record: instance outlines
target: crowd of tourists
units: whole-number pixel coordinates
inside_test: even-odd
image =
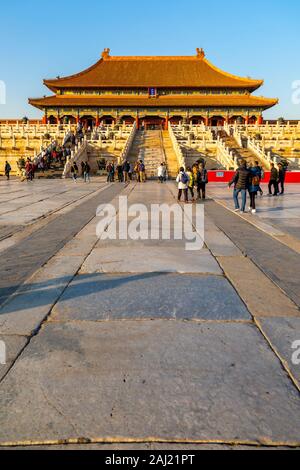
[[[81,176],[82,180],[86,183],[90,183],[90,174],[91,168],[88,162],[86,161],[87,162],[82,161],[80,165],[81,169]],[[78,166],[76,162],[74,162],[71,166],[71,167],[70,171],[72,179],[76,184],[79,176],[79,170]]]
[[[134,165],[127,160],[122,163],[115,164],[114,162],[109,162],[106,168],[107,174],[107,182],[113,183],[113,182],[117,181],[120,183],[127,183],[131,181],[136,181],[140,183],[146,183],[146,168],[143,160],[138,160]]]
[[[198,200],[206,200],[206,187],[208,183],[208,173],[205,167],[205,164],[201,162],[202,163],[195,163],[192,167],[188,167],[186,170],[182,167],[180,168],[179,173],[176,179],[178,186],[178,201],[181,201],[183,195],[184,203],[188,203],[190,199],[192,203]]]
[[[235,211],[243,213],[246,212],[247,197],[249,196],[250,201],[249,210],[250,213],[255,214],[257,210],[256,205],[256,200],[259,193],[263,197],[263,192],[261,187],[261,183],[264,177],[264,171],[257,160],[254,165],[247,166],[246,160],[241,160],[238,168],[228,186],[229,188],[233,185],[234,187],[233,196],[235,207]],[[285,186],[286,169],[281,162],[276,169],[274,162],[271,165],[271,173],[268,188],[268,196],[276,197],[284,194]],[[242,202],[240,207],[239,195],[241,195]]]

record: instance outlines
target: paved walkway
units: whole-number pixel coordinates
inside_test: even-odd
[[[130,204],[176,203],[176,189],[173,183],[162,185],[150,182],[144,185],[102,187],[100,193],[90,195],[89,202],[80,202],[65,214],[46,217],[40,230],[20,238],[12,248],[3,248],[1,255],[13,271],[12,254],[16,253],[14,290],[10,291],[9,281],[1,294],[6,301],[0,308],[0,340],[5,341],[8,352],[7,365],[0,368],[0,446],[26,447],[130,449],[134,448],[169,449],[275,447],[300,447],[300,367],[292,363],[293,342],[300,339],[299,291],[299,252],[255,225],[260,219],[259,213],[250,223],[225,207],[229,202],[223,188],[210,186],[210,194],[215,193],[216,202],[210,200],[205,203],[205,246],[198,252],[187,252],[183,240],[164,241],[161,230],[157,240],[97,240],[96,230],[99,219],[93,215],[98,204],[112,202],[117,208],[119,195],[127,196]],[[28,245],[35,246],[38,255],[28,262]],[[178,229],[178,218],[174,219],[171,233]],[[103,231],[108,231],[114,220],[113,215]],[[283,203],[288,205],[294,196],[287,195]],[[147,228],[140,227],[145,239]]]

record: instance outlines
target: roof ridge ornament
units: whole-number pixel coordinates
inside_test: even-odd
[[[105,48],[101,55],[104,60],[107,59],[111,58],[110,57],[110,48]]]
[[[197,54],[197,58],[201,59],[201,60],[205,58],[205,53],[203,48],[197,48],[196,50]]]

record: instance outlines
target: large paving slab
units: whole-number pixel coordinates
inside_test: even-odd
[[[222,271],[215,259],[208,250],[204,248],[199,251],[187,251],[184,246],[178,247],[172,247],[146,246],[136,245],[133,249],[126,250],[123,246],[115,246],[111,247],[95,248],[82,266],[81,273],[88,273],[102,272],[111,273],[136,273],[159,272],[196,273],[222,275]]]
[[[300,361],[300,317],[298,318],[269,318],[260,320],[260,324],[264,333],[267,337],[274,348],[282,359],[288,366],[294,377],[298,382],[300,390],[300,364],[295,363]],[[293,348],[294,342],[298,342],[297,348]]]
[[[95,320],[93,321],[132,319],[152,319],[163,318],[167,319],[208,320],[251,320],[251,315],[229,282],[224,277],[212,276],[179,275],[158,273],[146,273],[133,275],[117,275],[97,274],[76,276],[53,309],[51,319],[60,321],[79,320]]]
[[[97,194],[88,201],[83,202],[68,212],[58,216],[52,220],[46,225],[37,230],[18,243],[1,254],[0,277],[0,305],[4,303],[10,295],[12,295],[23,282],[31,276],[53,256],[84,227],[89,221],[95,217],[97,207],[101,203],[105,203],[109,202],[119,193],[122,188],[115,186],[106,188],[101,194]]]
[[[32,341],[0,387],[0,442],[40,441],[86,437],[95,438],[151,438],[238,442],[278,443],[283,446],[289,443],[300,444],[300,398],[298,392],[258,330],[251,324],[208,324],[155,321],[143,322],[129,322],[48,324]]]
[[[232,283],[241,297],[244,301],[253,315],[257,317],[279,317],[283,316],[292,317],[300,317],[300,312],[297,306],[266,276],[262,272],[249,258],[243,257],[219,257],[217,258],[227,277]]]
[[[263,232],[259,230],[254,226],[213,201],[207,201],[206,209],[207,213],[213,221],[237,246],[246,255],[275,283],[300,307],[300,254]]]
[[[52,307],[76,273],[84,260],[84,256],[68,257],[67,263],[65,258],[55,257],[50,261],[24,284],[19,289],[0,309],[0,334],[13,335],[23,335],[30,336],[39,328],[41,324],[47,317],[50,312]]]

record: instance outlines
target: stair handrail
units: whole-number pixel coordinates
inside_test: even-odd
[[[248,147],[264,164],[267,168],[268,169],[270,169],[271,165],[274,161],[272,157],[272,152],[270,151],[267,152],[264,146],[261,146],[259,142],[252,138],[252,137],[248,136]]]
[[[119,158],[120,160],[120,162],[122,162],[127,159],[129,153],[135,137],[137,132],[137,123],[135,122],[129,135],[126,141],[125,146]]]
[[[186,168],[186,162],[185,157],[182,151],[182,148],[178,141],[172,128],[172,126],[170,122],[169,121],[168,129],[171,141],[172,142],[174,151],[176,155],[178,161],[179,167],[183,167]]]
[[[71,151],[71,156],[67,159],[62,176],[63,179],[67,178],[70,174],[71,168],[74,163],[81,163],[79,162],[83,160],[82,159],[81,157],[85,154],[86,156],[87,148],[87,140],[83,139],[79,144],[75,146],[74,150]]]
[[[228,148],[223,140],[218,137],[217,142],[217,159],[226,169],[227,170],[231,170],[232,168],[236,169],[238,166],[238,158],[233,156],[233,152]]]

